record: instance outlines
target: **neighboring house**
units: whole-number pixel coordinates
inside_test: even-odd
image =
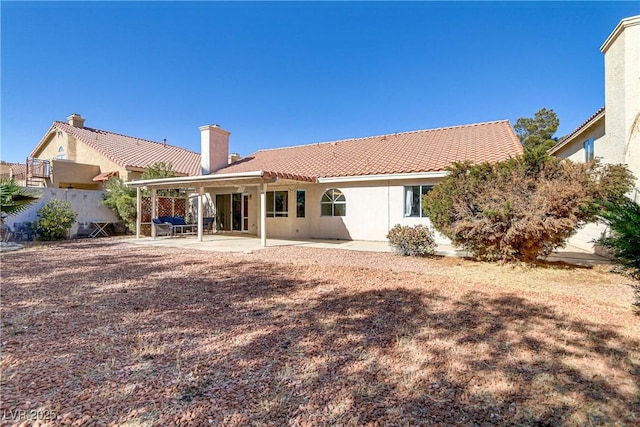
[[[201,127],[202,161],[202,175],[130,182],[133,187],[146,187],[152,190],[152,201],[156,190],[163,188],[188,188],[200,195],[199,200],[210,199],[215,205],[218,229],[260,235],[265,246],[267,237],[384,240],[388,232],[395,224],[412,225],[430,223],[422,211],[422,195],[446,175],[446,167],[455,161],[495,162],[519,155],[523,149],[509,122],[505,120],[467,125],[399,133],[274,149],[262,150],[228,165],[227,161],[230,133],[215,125]],[[202,224],[201,207],[198,221]]]
[[[579,163],[597,158],[603,163],[616,164],[626,164],[636,178],[635,188],[629,196],[640,202],[640,15],[624,19],[620,22],[602,45],[601,50],[604,55],[605,75],[604,79],[605,105],[550,150],[550,154],[563,158],[568,158]],[[594,249],[594,241],[602,236],[606,231],[604,224],[589,224],[570,239],[569,244],[590,251]]]
[[[550,150],[553,155],[575,161],[588,161],[597,157],[604,163],[619,163],[626,164],[636,177],[636,188],[631,197],[640,200],[640,15],[624,19],[619,23],[601,47],[601,51],[604,55],[605,75],[604,81],[605,105]]]
[[[0,161],[0,177],[7,179],[15,179],[19,185],[26,186],[26,166],[25,164],[5,162],[6,161]]]
[[[186,149],[162,143],[142,139],[84,126],[85,119],[76,113],[68,117],[68,123],[55,121],[32,152],[26,163],[26,186],[32,186],[58,188],[70,188],[96,190],[102,188],[102,183],[112,176],[118,176],[124,180],[139,179],[146,168],[157,162],[170,163],[178,176],[197,175],[200,171],[200,155]]]

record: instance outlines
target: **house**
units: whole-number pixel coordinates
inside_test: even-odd
[[[0,161],[0,178],[7,179],[15,179],[18,184],[22,186],[26,186],[26,166],[25,164]]]
[[[636,178],[635,187],[629,197],[640,203],[640,15],[624,19],[617,25],[601,47],[604,58],[605,72],[604,81],[605,105],[593,114],[549,151],[552,155],[578,162],[589,161],[597,157],[602,163],[619,164],[626,164]],[[593,241],[601,237],[606,231],[605,225],[593,223],[586,226],[570,239],[569,244],[590,251],[594,249]]]
[[[152,202],[158,189],[187,188],[200,196],[198,209],[199,239],[202,239],[203,205],[205,199],[213,201],[218,230],[258,234],[266,246],[266,237],[371,240],[385,240],[387,232],[396,224],[411,225],[428,223],[421,210],[422,196],[445,175],[447,166],[456,161],[495,162],[521,154],[523,149],[509,122],[504,120],[474,124],[389,134],[258,151],[231,164],[227,162],[230,133],[217,125],[201,126],[201,175],[128,182],[133,187],[151,189]],[[138,235],[143,222],[138,218]]]
[[[171,163],[174,172],[180,176],[196,175],[200,173],[200,154],[185,149],[170,145],[165,142],[161,143],[124,135],[84,126],[85,119],[78,114],[73,114],[68,117],[68,122],[55,121],[31,153],[25,165],[26,186],[61,188],[71,188],[93,190],[101,189],[103,182],[112,176],[118,176],[124,180],[139,179],[146,168],[157,162]]]
[[[604,80],[605,106],[601,108],[551,149],[550,154],[580,162],[599,158],[603,163],[626,164],[636,177],[636,187],[631,197],[640,202],[640,15],[624,19],[620,22],[602,45],[601,50],[604,55],[605,75]]]

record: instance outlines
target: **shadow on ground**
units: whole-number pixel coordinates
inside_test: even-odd
[[[514,294],[490,294],[477,287],[458,292],[450,290],[446,279],[410,273],[376,273],[360,268],[293,265],[257,262],[238,256],[187,252],[178,256],[170,249],[133,248],[118,244],[97,246],[83,243],[3,256],[2,408],[6,414],[46,407],[58,415],[53,425],[79,420],[148,425],[304,425],[403,425],[408,424],[515,425],[632,425],[640,422],[639,341],[614,328],[560,314],[553,305],[534,302]],[[42,261],[34,270],[34,255]]]

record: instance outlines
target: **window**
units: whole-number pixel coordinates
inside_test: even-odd
[[[296,216],[299,218],[304,218],[305,216],[305,206],[306,198],[305,191],[303,190],[297,190],[296,201],[297,201],[296,208]]]
[[[432,185],[420,185],[416,186],[410,186],[404,187],[405,193],[405,200],[404,217],[427,217],[423,212],[423,207],[422,198],[429,193],[433,187]]]
[[[590,161],[594,159],[594,140],[595,139],[591,138],[589,140],[585,141],[583,145],[585,152],[585,161]]]
[[[329,189],[323,194],[321,201],[321,216],[346,216],[346,199],[344,195],[340,190],[334,189]]]
[[[66,159],[66,156],[65,151],[63,146],[59,146],[58,150],[57,159]]]
[[[266,193],[266,217],[288,217],[288,191],[272,191]]]

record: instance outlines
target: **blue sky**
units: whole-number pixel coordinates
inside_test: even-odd
[[[86,118],[86,126],[176,145],[199,152],[199,126],[216,123],[231,132],[230,150],[245,155],[259,149],[487,121],[529,117],[542,107],[554,109],[561,120],[557,137],[570,132],[604,104],[604,62],[599,47],[622,18],[640,14],[640,2],[233,2],[1,2],[1,159],[7,161],[24,161],[52,123],[76,112]]]

